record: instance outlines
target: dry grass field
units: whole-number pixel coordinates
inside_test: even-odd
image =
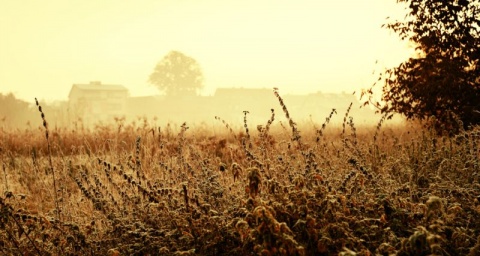
[[[317,123],[297,125],[280,97],[276,95],[284,112],[272,112],[272,117],[263,124],[249,124],[246,111],[243,124],[228,124],[217,116],[215,129],[208,126],[188,127],[188,122],[180,126],[155,127],[147,121],[129,124],[119,121],[117,125],[101,126],[94,129],[48,127],[48,113],[42,114],[46,124],[35,129],[19,130],[0,130],[0,193],[0,254],[5,255],[480,255],[480,128],[462,132],[455,136],[437,136],[434,132],[412,125],[396,127],[381,119],[370,127],[357,127],[347,113],[334,113]],[[336,127],[328,122],[333,115],[344,121]]]

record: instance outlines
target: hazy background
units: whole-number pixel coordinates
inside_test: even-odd
[[[212,95],[216,87],[278,87],[282,93],[339,92],[345,91],[349,93],[369,86],[377,77],[371,72],[398,64],[409,56],[411,50],[391,32],[381,28],[387,17],[400,18],[404,17],[404,8],[394,0],[286,1],[224,1],[216,0],[194,1],[171,0],[153,1],[148,0],[130,1],[107,0],[97,1],[66,1],[62,0],[32,1],[0,0],[0,93],[13,92],[17,98],[32,102],[34,97],[47,100],[66,100],[72,84],[99,81],[109,84],[120,84],[128,88],[131,96],[158,94],[158,90],[148,83],[148,77],[156,64],[171,50],[177,50],[197,60],[203,70],[206,82],[202,95]]]

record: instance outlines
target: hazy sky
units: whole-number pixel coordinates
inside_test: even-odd
[[[394,33],[381,28],[387,16],[400,18],[404,17],[404,9],[393,0],[317,0],[277,1],[173,0],[143,0],[131,1],[103,0],[99,1],[61,0],[29,1],[0,0],[0,93],[14,92],[19,98],[31,101],[35,98],[50,100],[66,100],[72,84],[94,81],[111,84],[122,84],[128,88],[132,96],[152,94],[158,94],[158,90],[148,83],[148,77],[156,64],[171,50],[177,50],[197,60],[201,66],[205,77],[205,88],[203,94],[213,94],[216,87],[279,87],[281,93],[338,92],[349,92],[368,87],[376,78],[371,71],[396,65],[407,59],[411,51]]]

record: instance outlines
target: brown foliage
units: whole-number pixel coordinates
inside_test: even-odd
[[[62,255],[247,255],[253,253],[263,255],[389,255],[458,255],[475,254],[479,249],[480,224],[476,220],[480,217],[479,158],[480,130],[476,128],[453,137],[439,137],[433,132],[415,127],[385,127],[384,118],[372,128],[357,129],[352,118],[345,118],[343,127],[326,127],[332,114],[320,129],[294,124],[291,131],[272,121],[267,123],[268,129],[249,130],[249,135],[237,136],[238,132],[226,128],[225,132],[197,130],[184,124],[177,129],[151,126],[148,122],[139,126],[123,124],[119,127],[104,126],[91,131],[58,129],[49,136],[52,160],[50,164],[43,130],[3,131],[0,143],[1,178],[0,189],[0,251],[4,254]],[[52,191],[51,169],[55,170],[56,190]],[[302,130],[301,144],[298,134]]]

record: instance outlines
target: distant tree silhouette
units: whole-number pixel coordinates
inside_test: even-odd
[[[191,95],[197,95],[199,90],[203,88],[203,75],[200,67],[196,60],[183,54],[183,53],[176,51],[171,51],[157,64],[149,78],[150,83],[151,83],[159,88],[159,90],[164,91],[168,96]]]
[[[408,15],[405,20],[386,24],[387,28],[392,30],[400,36],[402,40],[406,39],[415,44],[417,55],[402,63],[397,67],[388,70],[378,78],[383,83],[382,92],[382,103],[372,101],[372,88],[363,91],[362,96],[368,95],[368,99],[365,104],[374,103],[380,112],[389,114],[396,112],[404,115],[409,119],[428,119],[433,116],[434,124],[438,131],[447,130],[451,131],[469,127],[480,123],[480,80],[479,69],[480,47],[480,5],[479,0],[468,1],[464,0],[447,1],[441,0],[397,0],[407,4]]]
[[[1,124],[0,125],[9,128],[17,128],[26,127],[26,125],[29,121],[33,120],[34,115],[34,111],[29,107],[29,103],[19,99],[18,100],[12,92],[6,95],[0,94],[0,120]]]

